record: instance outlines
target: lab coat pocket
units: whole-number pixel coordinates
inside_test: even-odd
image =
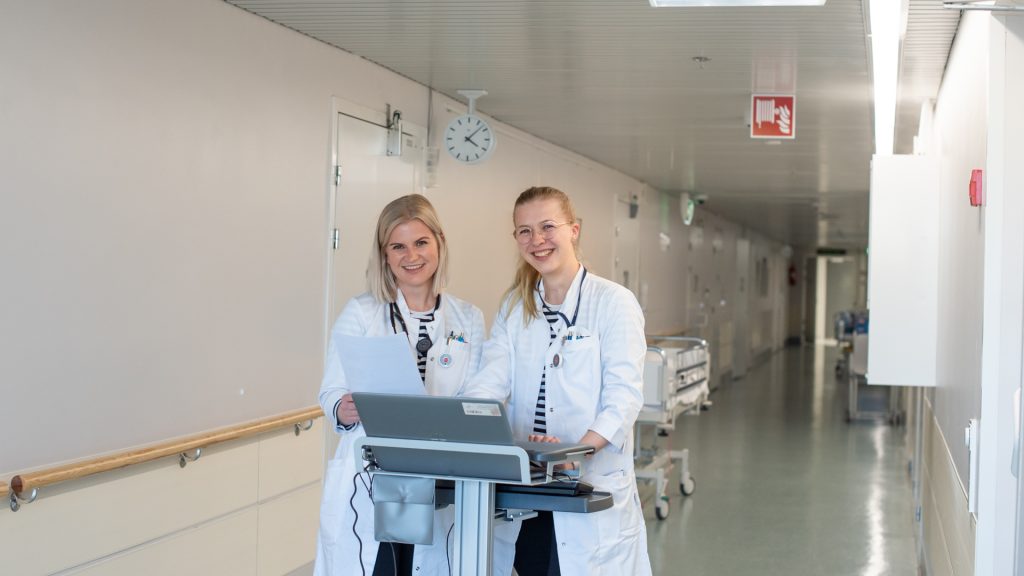
[[[566,339],[551,358],[547,370],[548,378],[554,381],[550,391],[554,398],[553,405],[561,414],[560,418],[565,428],[558,431],[570,438],[579,438],[584,434],[596,416],[600,402],[601,376],[600,344],[597,336],[591,336],[585,330],[581,330],[577,339]]]
[[[452,340],[440,348],[437,354],[432,359],[433,365],[433,388],[431,392],[434,395],[451,396],[456,394],[467,376],[467,368],[470,362],[472,346],[471,342],[463,342]]]
[[[624,470],[617,470],[610,473],[594,477],[592,481],[596,490],[612,493],[613,499],[613,508],[597,513],[599,522],[597,528],[599,540],[603,543],[600,550],[602,562],[616,563],[643,529],[642,519],[637,517],[638,511],[634,496],[635,486],[632,473]]]
[[[351,495],[351,491],[344,488],[351,485],[351,474],[347,485],[345,481],[345,472],[351,467],[348,457],[330,459],[326,467],[320,515],[320,538],[323,544],[333,544],[339,535],[344,514],[344,504],[347,497]]]
[[[550,361],[549,370],[558,370],[565,384],[592,387],[599,387],[601,374],[600,365],[600,345],[598,337],[591,335],[586,330],[580,329],[575,332],[569,332]]]

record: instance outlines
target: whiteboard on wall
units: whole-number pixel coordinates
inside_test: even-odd
[[[937,160],[924,156],[874,156],[871,171],[868,273],[868,307],[870,311],[867,378],[869,384],[908,386],[936,386],[937,314],[938,310],[939,188]]]

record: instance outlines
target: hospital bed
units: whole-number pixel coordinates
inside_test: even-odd
[[[678,461],[680,468],[680,492],[687,497],[695,491],[695,481],[690,471],[687,449],[671,450],[669,433],[675,428],[676,419],[682,414],[697,414],[709,405],[710,355],[707,342],[703,339],[683,336],[648,336],[649,340],[658,344],[648,346],[644,367],[644,404],[636,423],[635,445],[636,479],[655,482],[655,513],[659,521],[667,518],[670,510],[667,489],[670,474]],[[651,445],[644,446],[644,431],[651,431]]]

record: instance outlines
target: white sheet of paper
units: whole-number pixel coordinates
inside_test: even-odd
[[[338,353],[350,392],[362,392],[424,395],[425,390],[412,354],[407,337],[403,334],[381,337],[370,337],[339,335],[334,341]]]

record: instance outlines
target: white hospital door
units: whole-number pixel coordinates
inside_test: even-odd
[[[333,322],[350,298],[365,291],[367,266],[379,213],[388,202],[400,196],[417,192],[422,161],[423,130],[404,121],[401,156],[387,156],[387,131],[384,113],[361,109],[354,105],[338,105],[341,110],[337,116],[335,140],[336,161],[341,171],[335,180],[332,221],[329,225],[329,237],[338,239],[331,258],[329,280],[330,284],[329,325]]]

